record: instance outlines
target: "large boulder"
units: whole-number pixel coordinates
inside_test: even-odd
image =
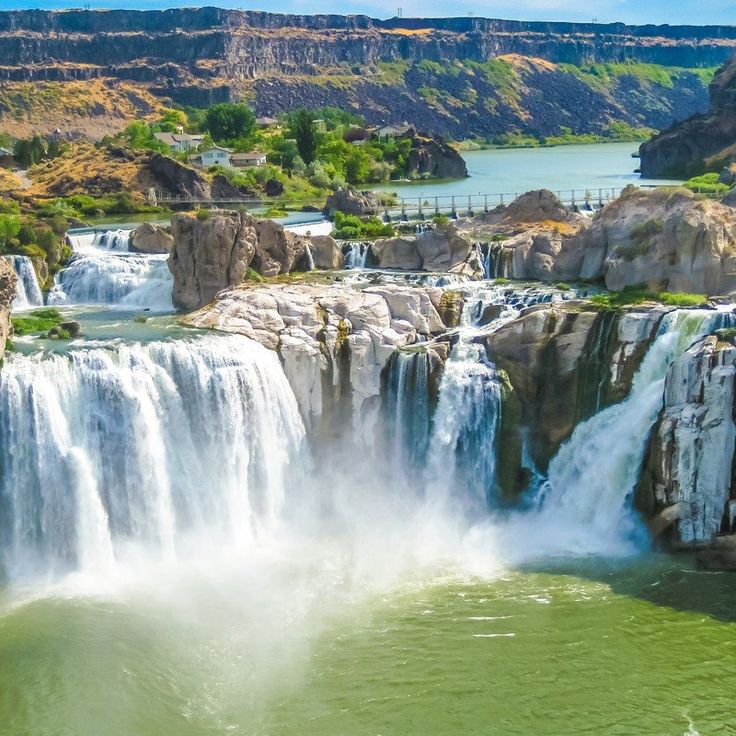
[[[130,250],[133,252],[151,254],[166,254],[170,252],[173,245],[173,238],[170,232],[152,223],[142,223],[131,233]]]
[[[249,268],[264,276],[273,276],[307,268],[306,248],[308,239],[287,231],[279,223],[269,220],[258,220],[244,212],[225,212],[213,212],[203,219],[181,214],[172,216],[172,232],[174,243],[168,263],[175,280],[172,297],[175,308],[182,310],[196,309],[210,302],[220,290],[243,283]]]
[[[311,236],[309,239],[309,245],[315,267],[320,269],[337,270],[342,269],[344,265],[344,257],[341,246],[331,236],[325,235],[320,236]]]
[[[415,134],[412,139],[412,146],[407,157],[406,169],[409,175],[433,178],[463,178],[468,176],[467,166],[461,155],[453,148],[446,143],[424,135]]]
[[[8,260],[0,257],[0,361],[4,354],[6,342],[8,338],[12,333],[12,328],[10,320],[11,308],[12,302],[14,298],[17,279],[14,269]]]
[[[201,172],[168,156],[157,153],[152,153],[147,163],[148,173],[155,180],[157,187],[177,195],[194,199],[208,199],[211,195],[210,184]]]
[[[333,217],[337,211],[358,216],[368,216],[377,214],[380,210],[380,205],[376,193],[372,191],[362,191],[349,187],[337,189],[333,194],[328,196],[323,212],[327,217]]]
[[[396,237],[376,240],[372,245],[371,250],[376,259],[379,268],[394,269],[412,271],[422,270],[422,257],[417,249],[417,237]]]
[[[256,252],[257,236],[254,219],[244,213],[230,212],[210,216],[203,220],[183,214],[174,215],[171,221],[174,244],[169,257],[168,264],[174,278],[172,300],[175,307],[181,310],[192,310],[209,303],[219,291],[243,281]]]

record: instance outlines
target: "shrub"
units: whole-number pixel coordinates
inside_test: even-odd
[[[335,213],[335,228],[333,232],[333,238],[345,240],[368,239],[372,239],[380,237],[389,237],[395,234],[395,228],[390,224],[384,223],[377,217],[360,218],[356,216],[343,213],[339,211]]]
[[[210,215],[210,210],[203,208],[197,211],[196,216],[197,220],[201,221],[205,221],[209,219]]]
[[[437,214],[433,216],[432,220],[435,225],[440,226],[447,224],[449,221],[449,216],[441,214]]]

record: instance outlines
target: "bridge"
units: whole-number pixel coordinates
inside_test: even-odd
[[[453,218],[472,216],[490,211],[500,205],[509,204],[524,192],[487,193],[407,197],[394,197],[388,189],[381,200],[382,190],[375,190],[381,202],[380,210],[376,215],[382,215],[385,221],[397,221],[422,220],[442,214]],[[268,208],[293,210],[295,206],[313,206],[315,202],[276,199],[236,198],[198,198],[161,191],[149,192],[149,202],[155,200],[158,204],[188,206],[243,206],[250,210]],[[602,208],[606,203],[618,198],[623,190],[622,186],[610,188],[553,190],[557,197],[566,205],[574,209],[590,211]],[[640,185],[641,189],[671,188],[673,185]]]

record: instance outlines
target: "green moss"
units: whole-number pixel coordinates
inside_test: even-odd
[[[21,336],[25,335],[45,333],[62,322],[63,318],[57,309],[51,308],[46,308],[35,310],[22,316],[13,316],[11,319],[15,334]]]
[[[733,343],[736,338],[736,328],[723,328],[725,329],[720,329],[715,332],[716,337],[719,341],[729,343]]]
[[[678,292],[652,292],[641,286],[632,286],[618,292],[609,292],[591,296],[589,300],[592,305],[602,309],[620,309],[626,306],[633,306],[649,301],[658,302],[667,306],[680,307],[697,307],[707,300],[707,295]]]

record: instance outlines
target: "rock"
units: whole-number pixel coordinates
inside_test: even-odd
[[[440,289],[392,285],[371,287],[362,290],[340,284],[323,285],[300,283],[244,286],[224,291],[208,306],[183,318],[185,324],[243,334],[278,352],[296,395],[303,414],[310,425],[328,430],[332,418],[329,413],[338,403],[337,398],[342,386],[349,385],[354,420],[371,412],[380,394],[381,374],[393,352],[398,348],[415,343],[420,334],[425,340],[447,329],[435,306],[443,297]],[[355,421],[355,429],[365,428],[366,423]],[[372,436],[365,436],[365,442],[372,443]]]
[[[153,254],[165,254],[170,252],[173,245],[173,236],[166,230],[151,223],[142,223],[132,232],[131,236],[130,249],[132,252]]]
[[[167,264],[174,277],[172,300],[175,307],[181,310],[190,310],[198,308],[210,302],[218,292],[232,285],[241,283],[255,255],[257,238],[254,219],[243,213],[215,214],[204,220],[181,214],[172,216],[172,232],[174,244]]]
[[[411,176],[424,176],[432,178],[464,178],[468,176],[466,163],[460,154],[448,144],[425,135],[411,133],[412,146],[407,157],[407,173]]]
[[[68,322],[63,322],[53,327],[48,331],[47,336],[52,339],[75,339],[81,336],[81,324],[76,321],[66,321]]]
[[[321,269],[334,270],[342,269],[344,265],[344,257],[341,246],[330,236],[310,236],[309,243],[313,260],[316,267]]]
[[[709,547],[698,552],[696,559],[698,566],[703,569],[721,571],[736,571],[736,535],[718,536]]]
[[[1,361],[5,351],[6,340],[12,335],[12,327],[10,319],[11,307],[15,294],[15,290],[17,279],[14,269],[8,260],[0,257],[0,359]]]
[[[377,239],[372,246],[372,252],[376,259],[379,268],[395,269],[411,271],[422,270],[422,258],[417,247],[417,239],[413,237],[393,237],[395,238]]]
[[[272,197],[276,197],[281,196],[284,192],[284,186],[282,182],[275,178],[270,178],[266,183],[264,189],[266,196]]]
[[[733,186],[736,182],[736,162],[725,167],[721,172],[718,180],[719,182],[728,186]]]
[[[227,177],[221,174],[218,174],[213,177],[210,187],[211,195],[214,199],[225,200],[229,198],[236,200],[243,198],[243,197],[256,199],[259,193],[253,189],[245,186],[237,186],[231,183]]]
[[[172,158],[158,153],[151,153],[147,163],[149,173],[155,180],[158,187],[175,194],[196,199],[208,199],[211,195],[210,185],[207,180],[199,171]]]
[[[726,294],[736,289],[736,211],[716,201],[700,199],[686,189],[646,191],[630,187],[595,215],[589,226],[579,226],[575,216],[562,223],[548,227],[527,226],[499,243],[492,243],[493,261],[504,265],[503,275],[516,279],[536,279],[550,282],[576,280],[605,281],[607,287],[615,291],[642,284],[655,291],[669,290],[712,295]],[[518,217],[542,216],[541,211],[525,206],[516,208],[511,205],[505,210],[493,211],[475,223],[474,235],[484,228],[490,232],[509,224],[507,211],[515,208],[514,223]],[[544,207],[548,214],[554,215],[554,211]]]
[[[340,188],[328,197],[323,212],[327,217],[334,217],[335,212],[339,211],[348,214],[360,216],[365,216],[376,215],[380,210],[380,205],[376,193],[371,191],[362,191],[349,187],[347,188]]]
[[[710,88],[710,110],[704,114],[699,114],[678,123],[640,146],[640,166],[643,177],[677,177],[688,178],[736,162],[736,59],[731,59],[718,72]]]
[[[174,244],[168,261],[169,267],[174,277],[173,302],[176,308],[182,310],[196,309],[210,302],[220,290],[243,283],[249,267],[266,277],[289,273],[305,260],[307,239],[287,231],[280,224],[270,220],[258,220],[243,212],[217,212],[202,220],[186,215],[173,215],[172,220],[172,232]]]
[[[676,507],[679,511],[672,520],[669,540],[678,545],[700,546],[711,543],[719,533],[732,531],[736,503],[732,499],[732,471],[736,433],[734,422],[734,384],[736,376],[736,347],[730,342],[722,342],[715,336],[709,336],[695,344],[670,366],[665,382],[664,406],[650,439],[645,468],[637,493],[637,504],[648,516],[657,517],[665,510]]]
[[[509,399],[518,404],[520,420],[528,433],[528,451],[536,467],[543,472],[561,445],[572,433],[576,425],[606,406],[628,394],[634,374],[667,310],[656,308],[633,309],[623,313],[602,312],[583,302],[569,302],[545,304],[525,309],[518,318],[504,325],[484,339],[488,356],[507,377],[512,394]],[[512,493],[520,489],[506,489]]]

